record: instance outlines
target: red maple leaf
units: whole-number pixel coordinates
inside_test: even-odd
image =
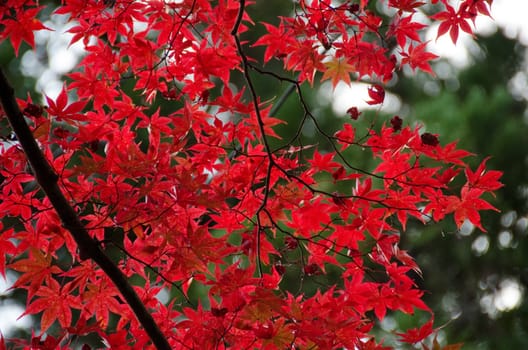
[[[268,62],[273,58],[277,58],[281,59],[285,57],[290,50],[291,45],[295,43],[290,34],[287,30],[282,21],[278,28],[270,24],[266,23],[262,23],[265,27],[268,33],[261,36],[252,46],[265,46],[266,48],[264,55],[264,62]]]
[[[403,342],[410,343],[417,343],[422,341],[429,336],[434,332],[433,325],[434,320],[432,317],[429,321],[420,327],[407,330],[405,333],[395,333],[400,337]]]
[[[484,191],[493,191],[499,189],[504,185],[498,180],[502,177],[502,172],[494,170],[490,171],[486,170],[486,162],[490,159],[489,158],[485,158],[474,172],[468,167],[465,168],[465,172],[468,182],[467,187],[474,189],[478,189]]]
[[[35,45],[34,38],[34,31],[41,30],[50,30],[40,22],[36,17],[43,7],[25,8],[22,6],[16,6],[13,18],[6,19],[2,22],[4,26],[1,35],[2,39],[9,38],[15,51],[15,55],[18,55],[19,48],[22,41],[27,42],[33,49]]]
[[[438,29],[437,38],[443,35],[449,31],[452,42],[456,44],[459,34],[459,28],[465,32],[472,35],[473,33],[469,23],[465,12],[463,12],[463,7],[461,7],[457,13],[454,8],[448,4],[445,4],[446,8],[446,11],[435,14],[431,18],[441,21],[440,25]]]
[[[50,327],[56,319],[62,327],[66,328],[70,326],[72,319],[72,308],[81,309],[82,306],[78,298],[73,295],[67,284],[61,287],[59,283],[54,278],[46,278],[44,284],[39,287],[35,294],[35,298],[26,309],[23,315],[30,314],[34,314],[42,311],[43,313],[41,317],[41,331],[44,332]]]
[[[349,124],[344,124],[342,129],[336,132],[334,136],[338,142],[342,145],[342,150],[346,148],[351,145],[354,141],[355,137],[355,129]]]
[[[48,254],[44,254],[41,250],[31,247],[28,258],[18,260],[7,266],[10,268],[21,273],[17,281],[15,282],[14,287],[22,287],[27,288],[29,297],[31,298],[46,278],[52,274],[57,274],[63,271],[60,268],[52,263],[52,256]]]
[[[14,231],[12,228],[8,229],[4,228],[4,226],[0,221],[0,252],[2,252],[0,255],[0,274],[5,280],[6,274],[5,276],[6,258],[6,254],[10,254],[10,255],[14,254],[18,251],[12,241],[13,237],[12,235]]]
[[[368,88],[368,94],[371,99],[367,101],[366,102],[370,105],[380,104],[383,103],[385,96],[385,92],[384,88],[380,85],[379,84],[375,84]]]
[[[468,189],[468,187],[464,186],[461,192],[461,199],[458,201],[453,201],[455,223],[459,229],[461,227],[465,220],[469,220],[474,225],[482,231],[485,232],[487,231],[482,227],[480,219],[480,211],[487,210],[492,210],[499,211],[486,201],[480,198],[482,191],[478,189]]]
[[[412,21],[412,15],[410,15],[402,18],[398,16],[394,18],[393,22],[391,22],[387,36],[390,37],[396,37],[397,42],[399,46],[403,48],[407,42],[407,38],[419,42],[421,41],[420,37],[418,32],[427,26],[421,23],[415,22]]]
[[[425,2],[414,0],[389,0],[389,6],[392,7],[399,9],[400,12],[412,12],[412,13],[416,12],[416,8],[417,8],[425,4]]]
[[[63,119],[67,119],[74,120],[78,119],[77,115],[83,110],[87,103],[87,101],[77,101],[72,103],[68,105],[68,95],[65,87],[64,86],[55,101],[47,96],[46,95],[46,100],[48,104],[48,115],[56,116],[59,121]]]
[[[434,73],[429,63],[432,59],[433,60],[439,57],[431,52],[426,51],[426,47],[429,42],[425,42],[417,45],[416,47],[411,44],[408,48],[406,52],[404,51],[400,52],[402,56],[402,64],[408,64],[414,70],[417,68],[429,73],[434,76]]]

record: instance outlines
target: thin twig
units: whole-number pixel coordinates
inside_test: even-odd
[[[265,133],[265,126],[260,109],[258,96],[249,72],[250,66],[249,62],[244,52],[237,32],[242,20],[245,7],[245,0],[240,0],[240,7],[236,22],[231,32],[235,40],[238,52],[242,59],[243,69],[243,73],[248,87],[251,94],[259,129],[268,159],[268,165],[266,173],[264,191],[264,196],[260,205],[256,212],[257,226],[257,235],[256,239],[257,251],[257,262],[259,274],[261,277],[263,275],[262,264],[260,258],[260,236],[262,227],[260,218],[260,214],[266,206],[270,190],[270,186],[271,170],[275,164],[272,151]]]

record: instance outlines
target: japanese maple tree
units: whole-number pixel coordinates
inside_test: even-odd
[[[425,29],[439,22],[438,36],[448,33],[455,43],[460,29],[471,34],[476,16],[489,14],[492,0],[460,0],[455,7],[449,0],[328,1],[291,1],[291,15],[266,24],[250,11],[255,1],[233,0],[63,0],[53,13],[68,17],[72,43],[82,42],[87,53],[68,76],[57,98],[44,97],[42,105],[30,98],[17,100],[3,72],[0,77],[2,118],[8,118],[15,136],[0,145],[1,202],[0,274],[12,269],[20,274],[14,286],[27,292],[26,314],[40,315],[40,326],[31,339],[9,340],[25,348],[50,349],[80,346],[79,337],[92,334],[111,349],[388,349],[372,330],[389,313],[423,310],[432,316],[421,328],[395,331],[402,343],[419,343],[435,332],[433,312],[423,301],[416,279],[421,269],[399,243],[409,221],[454,220],[459,228],[466,220],[483,231],[479,212],[494,209],[485,196],[501,187],[500,172],[487,170],[485,160],[474,171],[466,163],[470,153],[394,116],[378,128],[358,130],[354,123],[362,113],[356,106],[349,106],[350,121],[332,132],[321,129],[302,90],[327,79],[335,86],[340,82],[364,81],[371,84],[366,92],[373,107],[384,103],[386,85],[404,66],[434,74],[430,62],[436,58],[423,39]],[[51,29],[42,24],[43,3],[36,0],[7,0],[0,3],[0,39],[10,42],[17,54],[23,42],[35,46],[34,31]],[[304,112],[294,118],[299,132],[281,136],[276,127],[286,122],[278,112],[289,93],[294,93]],[[289,86],[277,99],[263,100],[255,83],[256,75]],[[300,129],[309,122],[331,146],[332,152],[301,142]],[[348,154],[354,148],[370,151],[377,164],[371,169],[360,169]],[[316,292],[305,291],[302,283],[339,270],[339,282],[319,285]],[[286,288],[285,275],[300,280],[298,291]],[[256,40],[247,40],[253,31],[265,32]],[[378,4],[384,5],[384,16],[374,11]],[[192,294],[197,288],[205,292],[200,298]]]

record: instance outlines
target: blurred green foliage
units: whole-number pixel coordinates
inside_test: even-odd
[[[489,166],[504,172],[502,181],[505,185],[491,201],[501,212],[487,212],[482,219],[488,233],[467,230],[460,232],[448,227],[436,225],[412,228],[409,234],[405,236],[405,243],[424,271],[423,287],[431,292],[426,299],[436,312],[438,322],[451,322],[445,329],[451,342],[465,342],[465,349],[528,349],[528,303],[522,292],[528,289],[528,260],[524,252],[528,249],[526,217],[527,213],[528,153],[528,126],[526,121],[527,101],[515,97],[511,90],[511,80],[519,72],[523,73],[526,48],[514,40],[508,39],[499,31],[491,36],[477,38],[481,51],[469,67],[456,74],[434,82],[440,87],[437,93],[431,96],[424,93],[424,87],[431,79],[405,79],[395,86],[395,91],[409,107],[408,119],[422,121],[429,131],[440,134],[442,143],[459,139],[459,146],[476,154],[471,163],[474,167],[486,156],[490,155]],[[510,310],[501,304],[501,296],[507,291],[521,291],[519,304]]]

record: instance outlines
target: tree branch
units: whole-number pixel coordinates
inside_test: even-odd
[[[74,210],[58,186],[58,176],[44,156],[32,134],[16,101],[13,89],[7,80],[2,69],[0,69],[0,100],[8,120],[22,147],[33,170],[35,178],[57,212],[64,226],[71,234],[78,246],[81,260],[92,259],[105,273],[112,281],[131,308],[157,349],[170,350],[171,346],[138,296],[122,272],[103,252],[96,241],[91,237]]]

